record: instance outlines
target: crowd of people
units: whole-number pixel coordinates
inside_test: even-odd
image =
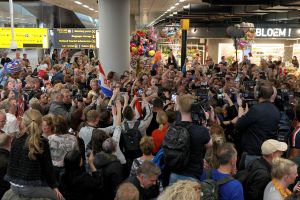
[[[94,199],[137,200],[157,199],[162,200],[190,200],[209,199],[232,200],[285,200],[300,199],[300,185],[298,181],[298,164],[300,164],[300,82],[297,76],[283,73],[281,57],[274,62],[270,56],[267,60],[262,59],[260,66],[252,64],[246,55],[241,62],[228,63],[224,56],[218,65],[209,57],[202,64],[196,56],[190,67],[184,66],[180,71],[172,58],[165,61],[139,60],[138,69],[125,71],[122,75],[112,71],[108,73],[106,83],[113,92],[106,96],[99,84],[99,62],[90,58],[83,52],[71,63],[67,57],[45,56],[40,65],[34,68],[30,64],[30,58],[21,58],[18,51],[15,58],[8,58],[5,53],[2,57],[1,82],[0,121],[0,197],[5,200],[37,199],[96,200]],[[13,61],[19,61],[14,67],[19,69],[10,74],[5,73],[7,63]]]

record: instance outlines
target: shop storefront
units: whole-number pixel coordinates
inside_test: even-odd
[[[300,44],[298,44],[300,37],[300,28],[288,27],[272,27],[268,26],[256,25],[256,36],[253,44],[251,49],[243,50],[238,50],[238,59],[242,61],[243,55],[248,55],[250,59],[253,63],[259,64],[262,57],[263,58],[267,59],[270,55],[274,58],[272,59],[277,61],[280,56],[284,62],[291,62],[293,55],[300,57]],[[212,57],[215,62],[220,62],[222,56],[228,57],[235,57],[235,48],[233,43],[233,39],[229,38],[226,33],[226,28],[194,28],[189,31],[189,38],[206,38],[207,54]]]

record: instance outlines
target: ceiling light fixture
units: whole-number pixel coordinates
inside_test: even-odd
[[[81,5],[82,3],[78,1],[75,1],[76,4]]]
[[[170,6],[170,9],[174,9],[175,7],[176,6],[172,6],[171,8]]]
[[[175,6],[179,5],[179,3],[176,3]]]
[[[173,12],[174,15],[178,14],[178,12]]]
[[[179,0],[179,2],[185,2],[187,0]]]
[[[93,8],[89,8],[89,10],[94,11],[94,9]]]
[[[84,6],[83,7],[88,8],[90,7],[86,5],[82,5]]]
[[[97,12],[99,11],[95,10],[96,13],[99,13]]]

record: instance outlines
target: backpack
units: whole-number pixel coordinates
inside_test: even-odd
[[[125,131],[122,132],[121,137],[121,143],[123,148],[125,152],[132,151],[140,151],[140,146],[139,144],[142,137],[141,133],[138,128],[140,124],[140,122],[138,119],[135,123],[133,128],[131,130],[129,127],[128,122],[125,121],[124,123]]]
[[[164,162],[169,169],[173,172],[181,172],[187,165],[190,159],[190,134],[188,130],[191,128],[192,124],[190,124],[186,127],[185,127],[170,125],[162,143],[162,148],[164,152]]]
[[[212,177],[212,170],[209,170],[207,174],[206,179],[202,182],[201,183],[201,195],[200,199],[203,200],[218,200],[219,198],[219,187],[222,185],[234,180],[234,178],[230,176],[225,177],[217,181],[213,180]]]
[[[286,113],[284,112],[280,112],[280,120],[278,125],[277,136],[277,140],[283,142],[288,143],[289,138],[292,131],[291,130],[291,123]]]
[[[154,164],[162,170],[163,170],[164,166],[165,166],[164,161],[164,152],[162,148],[160,148],[160,149],[155,156],[152,161]]]

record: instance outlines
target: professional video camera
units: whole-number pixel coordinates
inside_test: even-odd
[[[251,100],[249,99],[253,100],[255,99],[255,97],[254,92],[246,91],[245,92],[240,94],[240,97],[243,99],[248,99]]]
[[[290,91],[287,89],[277,89],[277,93],[276,100],[278,104],[286,106],[290,104],[294,99],[295,96],[294,92]]]
[[[207,102],[208,98],[209,86],[206,84],[200,84],[202,85],[198,86],[193,85],[192,88],[193,89],[195,89],[195,95],[198,99],[202,100],[206,100]]]
[[[258,103],[258,102],[255,98],[254,89],[253,91],[251,90],[245,90],[240,93],[240,96],[242,99],[244,109],[246,106],[247,103],[249,108]]]
[[[248,80],[250,81],[243,81],[243,83],[245,90],[252,91],[254,91],[254,88],[256,84],[256,82],[252,80]]]
[[[79,101],[79,102],[83,102],[83,96],[81,92],[79,92],[81,91],[77,89],[73,89],[72,92],[72,99]]]
[[[205,107],[209,106],[203,101],[197,100],[197,101],[193,103],[191,108],[192,112],[192,114],[191,112],[193,122],[199,124],[199,125],[203,125],[206,120],[206,117],[205,112],[209,110],[205,110]],[[208,109],[207,107],[206,109]]]

